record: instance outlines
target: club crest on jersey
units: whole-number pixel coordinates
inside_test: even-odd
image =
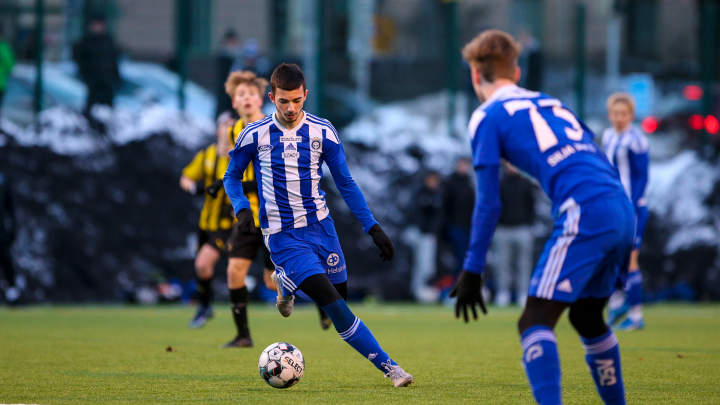
[[[327,257],[327,265],[332,266],[334,266],[338,264],[340,260],[339,255],[335,253],[333,253]]]
[[[312,140],[311,142],[311,146],[313,150],[319,150],[321,146],[321,142],[318,140]]]
[[[268,151],[272,149],[273,147],[272,145],[266,144],[264,145],[260,145],[257,147],[258,151],[262,152],[264,151]]]
[[[299,158],[299,153],[297,152],[297,148],[291,143],[292,144],[288,144],[285,148],[285,153],[284,151],[281,158],[285,159]]]

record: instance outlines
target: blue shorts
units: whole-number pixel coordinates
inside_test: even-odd
[[[562,205],[554,226],[554,230],[532,275],[529,296],[561,302],[572,303],[582,298],[607,298],[612,294],[618,284],[623,283],[626,278],[628,260],[634,245],[636,222],[634,209],[628,198],[624,195],[606,197],[587,202],[581,206],[571,198]]]
[[[264,236],[265,243],[270,252],[271,258],[275,266],[276,275],[281,282],[283,289],[283,296],[294,294],[300,285],[307,277],[317,274],[326,274],[332,284],[337,284],[347,281],[346,262],[332,220],[329,216],[321,221],[302,228],[289,229],[273,234]]]

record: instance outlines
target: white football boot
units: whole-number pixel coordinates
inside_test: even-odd
[[[383,365],[388,372],[385,376],[386,378],[390,378],[396,388],[402,387],[406,387],[415,382],[414,381],[413,377],[408,373],[403,370],[400,366],[383,363]]]
[[[271,278],[275,286],[278,294],[277,299],[276,306],[281,315],[285,317],[289,317],[292,313],[294,302],[294,294],[287,297],[283,297],[282,292],[282,285],[275,272],[271,273]]]

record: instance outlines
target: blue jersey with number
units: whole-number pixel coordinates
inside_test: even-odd
[[[500,88],[472,114],[469,125],[475,167],[499,165],[502,158],[535,178],[552,201],[553,211],[557,212],[561,205],[571,197],[579,204],[602,196],[624,194],[617,172],[593,141],[594,135],[569,109],[558,100],[542,93],[531,91],[509,84]]]

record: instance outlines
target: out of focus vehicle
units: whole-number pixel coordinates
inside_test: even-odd
[[[157,104],[170,109],[179,108],[178,88],[180,77],[160,64],[143,62],[121,61],[119,66],[122,83],[116,94],[115,103],[116,107],[137,111],[149,105]],[[214,119],[216,104],[215,97],[208,91],[191,81],[185,81],[185,111],[192,116],[204,119]]]
[[[139,62],[120,61],[121,83],[115,95],[114,104],[116,108],[136,113],[155,104],[170,109],[179,108],[178,95],[179,76],[159,64]],[[85,105],[87,94],[86,86],[77,77],[77,67],[72,61],[59,63],[46,63],[43,68],[43,108],[63,107],[81,113]],[[2,116],[22,125],[27,125],[33,121],[33,99],[36,70],[34,65],[26,64],[17,64],[9,80],[3,102]],[[204,120],[212,120],[215,112],[215,99],[212,94],[191,81],[185,83],[186,112],[192,117]]]
[[[716,96],[713,99],[710,114],[702,116],[702,101],[703,91],[699,83],[687,82],[667,83],[662,90],[663,96],[656,98],[655,116],[645,117],[641,122],[641,128],[647,133],[653,133],[677,138],[677,146],[681,148],[695,148],[699,146],[706,131],[710,134],[709,141],[717,147],[720,140],[720,97]],[[678,151],[670,151],[670,157]],[[717,90],[713,94],[720,94]]]
[[[24,64],[16,64],[9,78],[2,105],[2,117],[21,125],[26,125],[32,123],[34,116],[33,108],[34,100],[34,92],[36,69],[34,65]],[[83,84],[56,67],[52,66],[43,66],[43,108],[63,107],[80,113],[84,107],[88,89]]]

